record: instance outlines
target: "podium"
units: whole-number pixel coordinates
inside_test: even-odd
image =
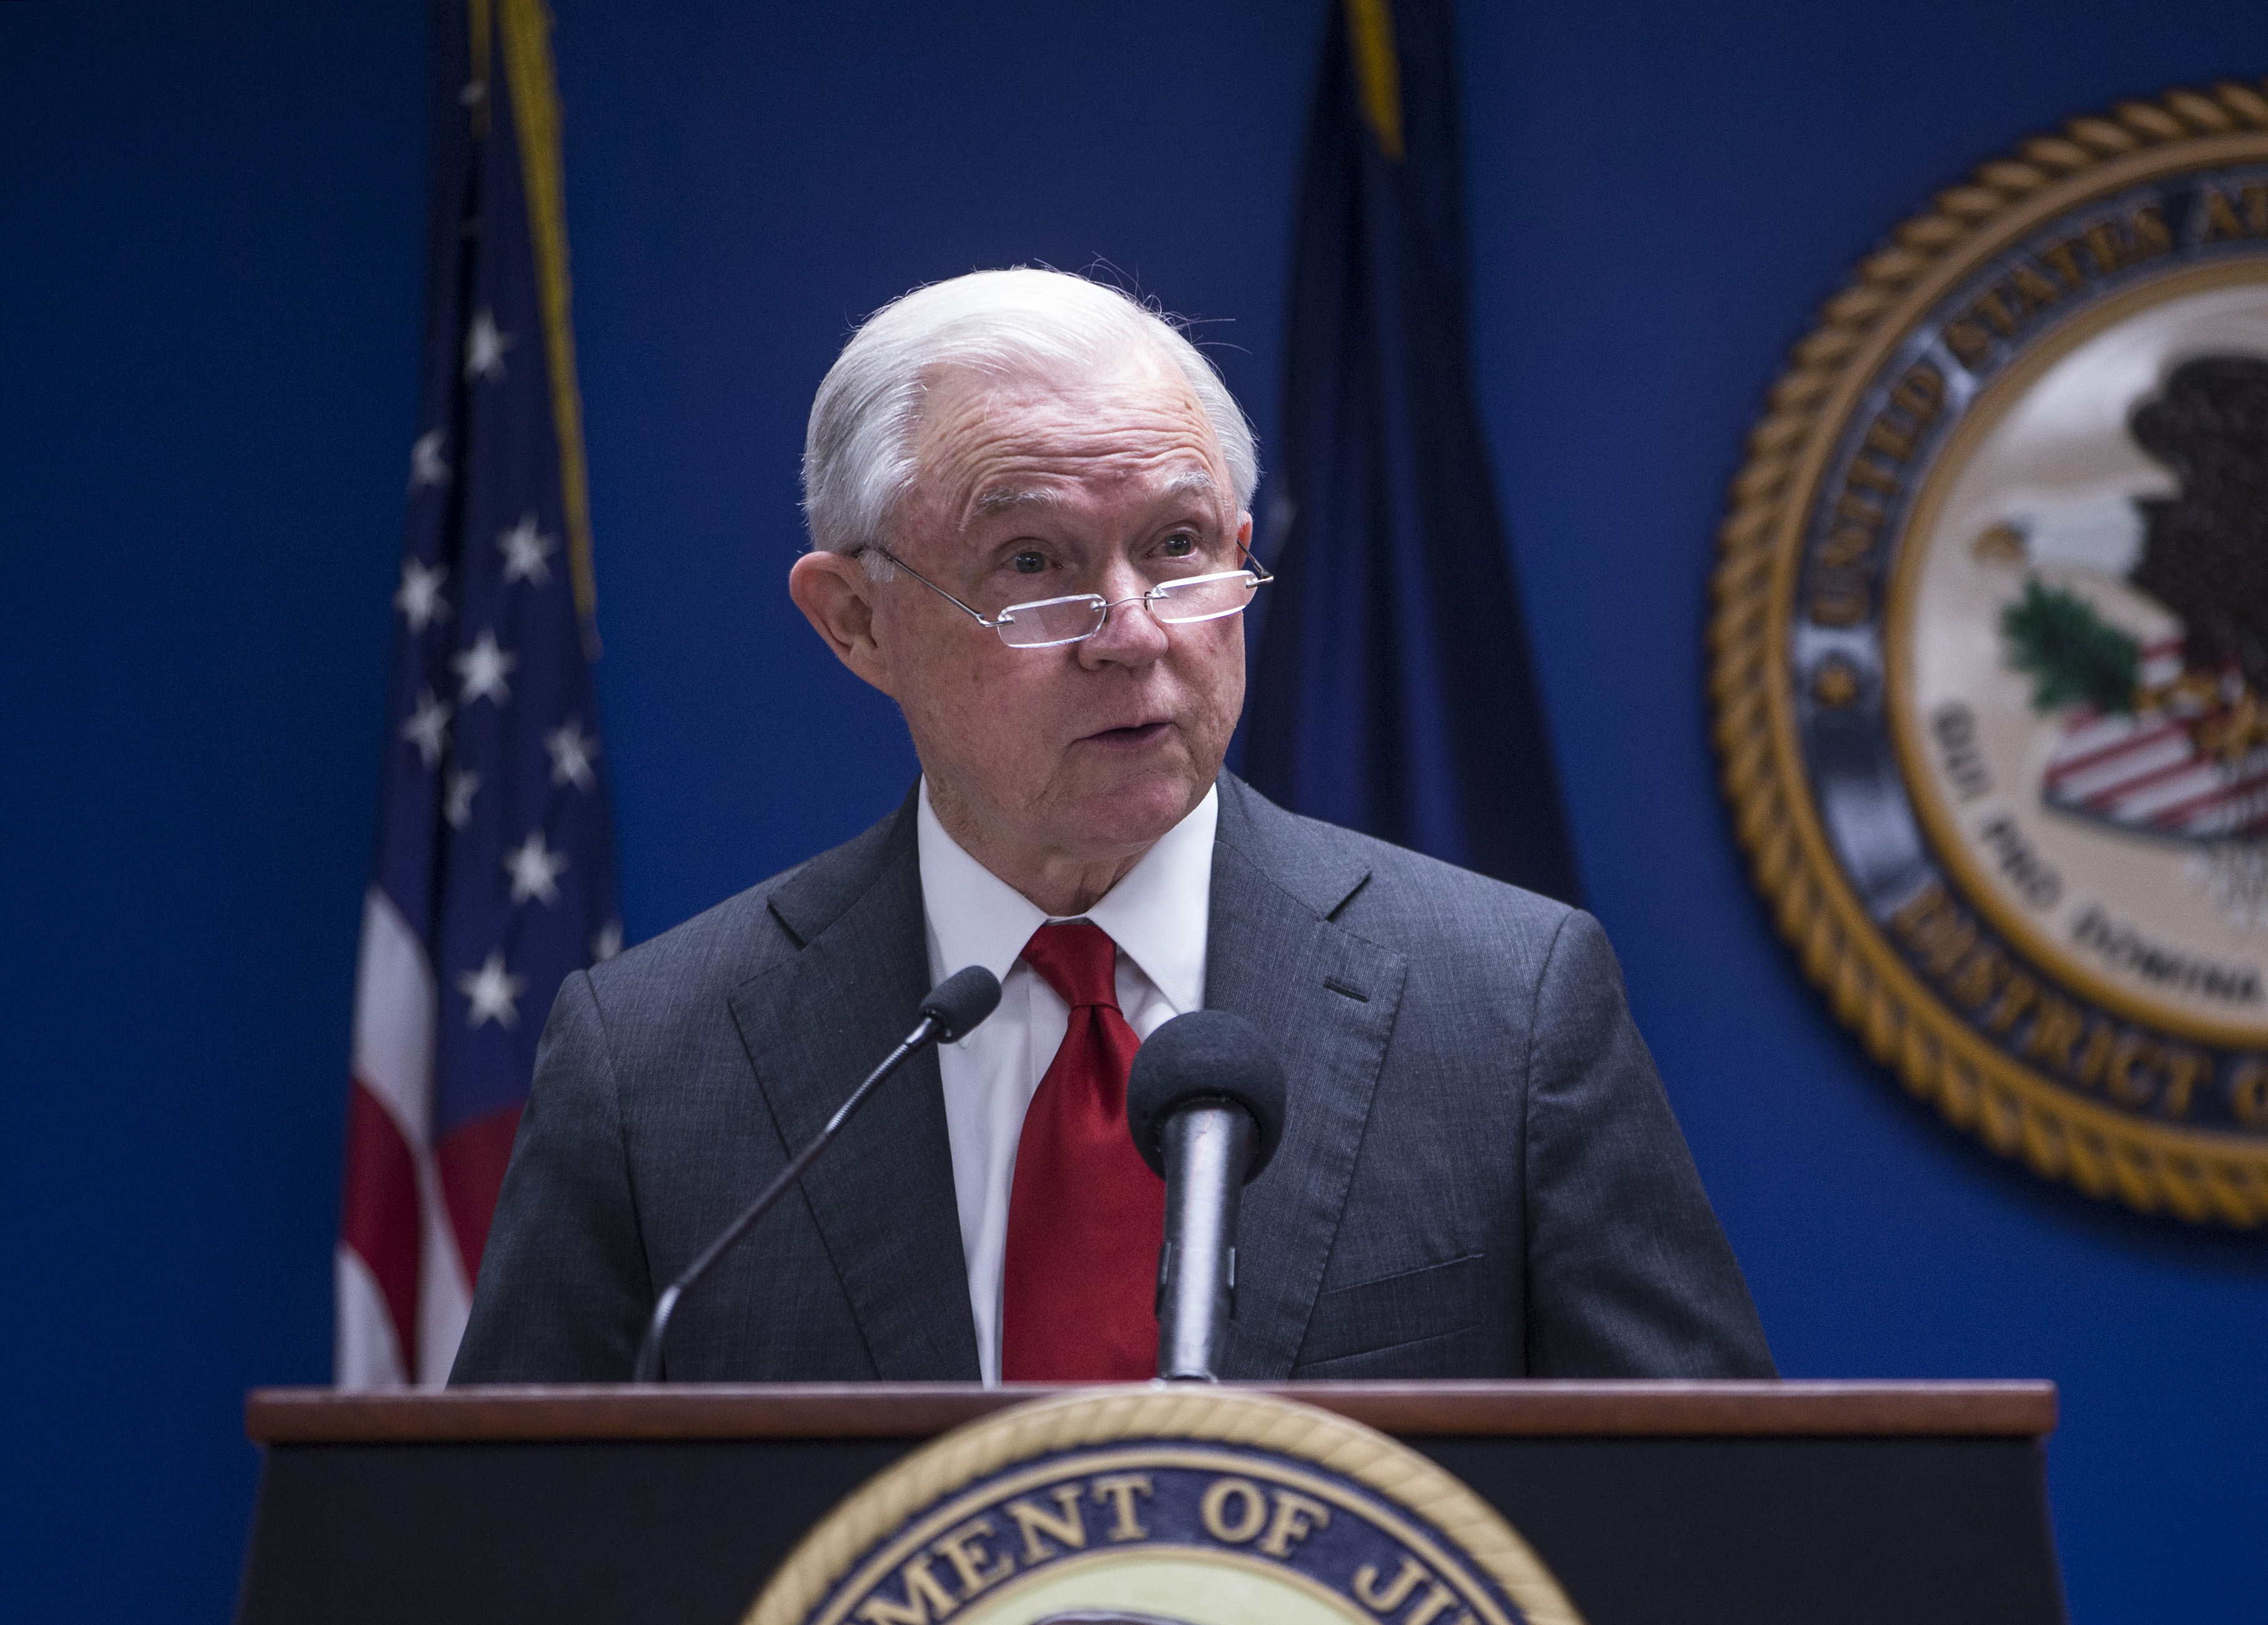
[[[962,1423],[1058,1389],[952,1385],[494,1388],[376,1394],[311,1389],[256,1390],[247,1400],[247,1431],[266,1456],[239,1607],[239,1625],[300,1621],[671,1621],[674,1625],[732,1625],[804,1533],[858,1485],[928,1440]],[[2059,1625],[2066,1618],[2045,1497],[2043,1447],[2058,1408],[2052,1384],[1535,1382],[1286,1384],[1260,1390],[1336,1413],[1398,1438],[1463,1481],[1524,1536],[1590,1625],[1812,1622]]]

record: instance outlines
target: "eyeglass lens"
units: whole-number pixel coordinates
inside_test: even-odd
[[[1099,632],[1108,614],[1103,599],[1092,594],[1008,607],[998,618],[998,635],[1012,647],[1042,647],[1080,641]],[[1166,624],[1183,624],[1223,617],[1244,609],[1258,584],[1248,570],[1163,583],[1144,601],[1155,619]]]

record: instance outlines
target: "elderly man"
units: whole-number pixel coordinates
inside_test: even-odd
[[[1611,951],[1587,915],[1273,806],[1221,768],[1244,695],[1243,609],[1268,577],[1248,551],[1256,462],[1249,428],[1210,364],[1168,324],[1113,290],[1049,271],[980,272],[913,292],[869,320],[831,369],[812,410],[804,476],[814,548],[790,572],[792,598],[836,657],[902,709],[923,773],[899,812],[861,835],[566,983],[548,1026],[454,1380],[619,1380],[657,1293],[814,1133],[946,974],[980,963],[1001,977],[1003,1003],[988,1024],[896,1078],[675,1316],[666,1369],[676,1379],[1137,1379],[1155,1370],[1152,1293],[1163,1200],[1123,1124],[1126,1070],[1142,1035],[1200,1005],[1245,1015],[1279,1048],[1292,1087],[1285,1142],[1245,1198],[1235,1318],[1222,1370],[1232,1378],[1770,1375],[1763,1333],[1624,1002]]]

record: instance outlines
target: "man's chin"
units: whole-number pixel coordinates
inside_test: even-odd
[[[1155,765],[1146,771],[1093,776],[1076,799],[1079,823],[1094,847],[1123,849],[1145,847],[1167,834],[1201,800],[1211,781],[1210,776],[1200,776],[1183,755],[1168,768]]]

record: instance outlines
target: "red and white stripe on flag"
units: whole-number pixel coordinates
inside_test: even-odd
[[[335,1380],[342,1388],[445,1384],[469,1312],[471,1275],[452,1224],[431,1136],[433,1062],[438,1004],[436,980],[422,944],[379,887],[366,893],[357,979],[342,1235],[335,1255]]]

